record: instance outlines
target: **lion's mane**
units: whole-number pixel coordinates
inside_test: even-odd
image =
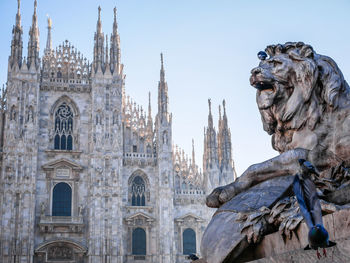
[[[300,42],[288,42],[283,45],[281,44],[268,46],[265,50],[271,59],[282,54],[286,54],[293,64],[293,74],[287,76],[288,82],[280,85],[286,85],[293,90],[288,99],[283,105],[277,105],[282,102],[277,100],[271,107],[264,109],[260,109],[264,130],[273,135],[272,140],[272,145],[276,151],[283,152],[292,148],[289,144],[292,140],[294,132],[301,129],[308,129],[313,130],[328,116],[337,109],[342,107],[345,101],[349,99],[349,87],[344,78],[342,73],[333,59],[316,53],[311,46]]]

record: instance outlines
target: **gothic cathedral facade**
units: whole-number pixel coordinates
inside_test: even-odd
[[[0,109],[0,216],[1,220],[0,237],[0,262],[26,263],[31,262],[70,262],[111,263],[144,262],[163,263],[186,262],[186,254],[199,253],[200,239],[212,213],[205,205],[205,197],[213,187],[233,181],[235,174],[231,153],[231,135],[224,106],[223,118],[220,113],[218,133],[214,127],[210,108],[207,127],[204,134],[203,172],[196,166],[194,146],[191,159],[180,149],[172,144],[172,115],[168,109],[169,99],[162,54],[160,76],[158,87],[158,108],[153,122],[150,102],[146,112],[125,94],[125,78],[121,61],[119,36],[117,31],[116,10],[114,8],[114,21],[109,41],[102,31],[101,12],[99,7],[96,32],[94,38],[93,62],[91,63],[67,41],[53,49],[51,38],[51,19],[48,20],[48,31],[46,47],[40,58],[39,53],[39,33],[35,0],[26,59],[22,54],[23,48],[20,4],[18,0],[18,9],[12,33],[11,52],[8,62],[7,86],[2,91]]]

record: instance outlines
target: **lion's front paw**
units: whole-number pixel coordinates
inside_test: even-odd
[[[206,201],[207,206],[210,207],[217,208],[231,199],[236,195],[234,186],[232,184],[228,185],[215,188],[209,196],[207,196]]]
[[[231,187],[228,185],[227,187],[223,187],[223,188],[219,196],[219,199],[220,203],[225,203],[232,199],[235,195],[236,195],[233,187]]]
[[[224,188],[222,187],[218,187],[214,189],[211,194],[206,197],[206,204],[208,207],[217,208],[222,204],[219,199],[219,197],[221,193]]]

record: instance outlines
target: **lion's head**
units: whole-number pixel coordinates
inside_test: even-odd
[[[273,147],[280,152],[289,151],[288,145],[292,140],[293,132],[304,128],[314,130],[326,114],[344,105],[349,98],[349,88],[341,72],[334,61],[330,58],[316,53],[311,46],[300,42],[288,42],[283,45],[279,44],[269,46],[265,49],[266,53],[261,57],[261,61],[258,67],[254,68],[251,72],[250,84],[257,89],[257,102],[262,118],[264,130],[273,135],[272,140]]]

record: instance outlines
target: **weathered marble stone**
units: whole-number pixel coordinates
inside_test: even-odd
[[[251,245],[244,250],[235,260],[227,259],[223,262],[229,263],[233,262],[238,263],[248,262],[255,263],[286,263],[299,262],[312,263],[316,262],[339,263],[350,262],[350,209],[344,209],[328,215],[324,216],[323,219],[325,226],[328,230],[330,236],[330,240],[334,241],[338,244],[335,247],[327,248],[327,257],[323,257],[319,260],[317,260],[315,250],[303,250],[307,245],[307,239],[308,229],[305,223],[300,224],[296,231],[293,234],[291,238],[285,238],[278,232],[266,235],[260,243],[256,245]],[[194,262],[196,263],[211,263],[212,261],[201,259]]]
[[[347,185],[331,193],[326,197],[327,201],[338,204],[342,205],[343,204],[350,203],[350,185]]]
[[[247,241],[246,235],[241,233],[245,225],[244,222],[237,222],[236,220],[240,217],[239,212],[250,212],[258,209],[263,206],[270,207],[279,199],[280,199],[290,186],[293,180],[293,176],[282,177],[276,178],[263,182],[240,194],[235,197],[218,209],[208,226],[203,236],[201,247],[201,252],[204,260],[211,263],[217,263],[222,262],[228,256],[234,258],[236,257],[249,245]]]
[[[273,233],[265,236],[259,244],[247,248],[235,261],[236,262],[307,262],[315,262],[317,258],[314,250],[303,251],[308,243],[307,239],[308,229],[305,223],[302,223],[293,234],[291,238],[285,238],[278,232]],[[323,262],[350,262],[350,212],[349,208],[344,210],[336,211],[335,213],[324,216],[323,219],[324,224],[329,234],[329,238],[337,243],[337,247],[328,248],[327,251],[328,258],[320,260]]]
[[[216,213],[219,213],[223,211],[244,212],[250,212],[258,209],[264,206],[269,207],[286,192],[293,181],[294,176],[285,176],[272,179],[261,183],[253,187],[247,191],[241,193],[232,199],[228,202],[224,204],[218,209]]]

